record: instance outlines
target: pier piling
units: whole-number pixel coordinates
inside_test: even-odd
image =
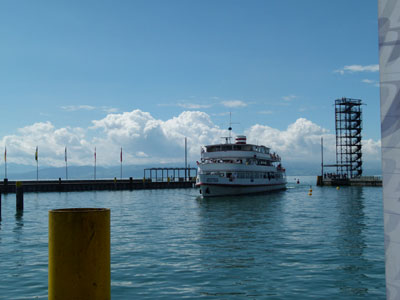
[[[17,212],[19,211],[23,211],[24,207],[23,198],[23,187],[22,182],[18,181],[16,183],[16,208]]]
[[[111,299],[110,260],[110,210],[103,208],[73,208],[69,209],[58,209],[49,211],[49,230],[48,299],[52,300],[57,299],[75,299],[79,300],[94,299]]]
[[[3,193],[7,193],[8,191],[8,179],[6,178],[4,178],[3,189]]]

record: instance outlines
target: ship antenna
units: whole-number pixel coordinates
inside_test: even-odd
[[[232,128],[232,124],[241,124],[239,123],[232,123],[231,116],[231,111],[230,113],[230,118],[228,130],[229,133],[227,137],[222,137],[220,138],[224,138],[226,143],[226,144],[231,143],[232,136],[231,135]]]
[[[229,133],[229,138],[228,136],[229,140],[229,143],[231,143],[231,133],[232,129],[231,124],[232,126],[231,117],[231,111],[230,114],[230,118],[228,131]]]

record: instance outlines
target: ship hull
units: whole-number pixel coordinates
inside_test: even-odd
[[[286,190],[286,182],[281,183],[272,184],[264,185],[240,185],[228,184],[224,185],[218,184],[202,184],[198,185],[200,189],[200,192],[203,197],[213,197],[224,196],[243,195],[250,194],[263,193],[280,190]]]

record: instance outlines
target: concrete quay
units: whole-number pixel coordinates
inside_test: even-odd
[[[0,193],[16,193],[16,186],[18,182],[21,182],[21,187],[24,193],[29,192],[63,192],[86,191],[122,190],[156,189],[166,189],[189,188],[193,187],[195,181],[191,180],[183,181],[185,180],[167,182],[169,181],[153,181],[149,179],[143,180],[131,179],[109,179],[87,180],[59,180],[19,181],[11,181],[5,180],[0,183]]]
[[[324,178],[321,176],[317,176],[317,186],[378,186],[382,187],[382,178],[377,176],[363,176],[359,178],[352,178],[348,179],[340,178]]]

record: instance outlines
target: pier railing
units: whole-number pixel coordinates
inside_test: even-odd
[[[194,182],[197,175],[197,168],[184,168],[172,167],[170,168],[148,168],[144,169],[143,179],[149,179],[153,182]]]

